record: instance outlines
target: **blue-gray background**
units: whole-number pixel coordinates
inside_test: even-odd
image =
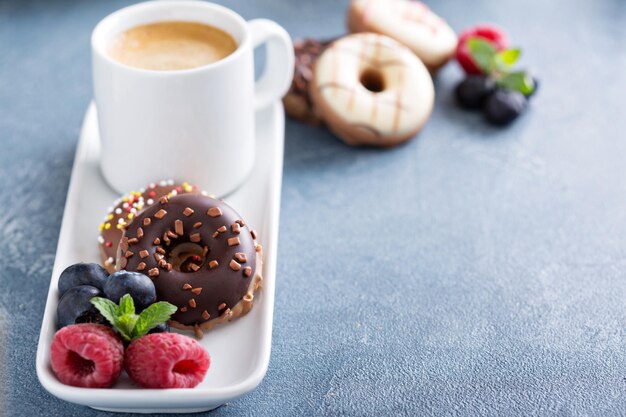
[[[626,5],[622,0],[442,1],[429,2],[456,30],[484,21],[499,22],[524,49],[524,62],[540,76],[541,87],[528,112],[509,129],[494,129],[484,124],[480,115],[459,111],[450,94],[461,73],[452,63],[436,79],[437,97],[433,117],[419,137],[405,146],[386,151],[348,148],[324,130],[287,121],[285,162],[272,359],[267,376],[256,391],[215,411],[212,415],[494,415],[626,415],[626,365],[624,333],[626,322],[626,113]],[[37,383],[33,361],[79,127],[91,94],[89,39],[91,28],[107,14],[129,3],[125,1],[38,1],[0,2],[0,237],[0,415],[84,416],[105,414],[56,400]],[[246,18],[268,17],[284,25],[294,38],[305,36],[328,37],[343,33],[346,1],[224,0]]]

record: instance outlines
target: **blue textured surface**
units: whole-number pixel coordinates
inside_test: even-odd
[[[450,94],[461,73],[453,63],[437,77],[437,100],[433,117],[418,139],[400,148],[385,151],[348,148],[323,129],[287,122],[286,145],[273,351],[268,375],[256,391],[215,411],[212,416],[241,415],[519,415],[626,415],[626,279],[626,154],[624,104],[626,89],[626,8],[622,0],[440,1],[430,4],[457,29],[483,21],[498,21],[525,50],[524,60],[538,72],[543,84],[528,113],[509,129],[488,128],[478,116],[456,109]],[[98,20],[127,2],[117,1],[39,1],[0,2],[0,224],[0,253],[4,254],[0,276],[0,415],[92,416],[103,413],[59,401],[45,392],[37,382],[34,363],[36,345],[80,122],[91,96],[89,33]],[[266,17],[279,21],[294,36],[333,36],[344,32],[345,1],[236,0],[225,2],[247,18]]]

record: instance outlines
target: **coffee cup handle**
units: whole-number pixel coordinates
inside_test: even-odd
[[[266,64],[262,74],[256,82],[255,89],[255,109],[260,109],[279,99],[286,93],[290,86],[292,81],[294,68],[294,53],[292,41],[288,33],[279,25],[271,20],[263,19],[255,19],[248,22],[248,25],[252,41],[252,47],[255,48],[265,43],[267,44]]]

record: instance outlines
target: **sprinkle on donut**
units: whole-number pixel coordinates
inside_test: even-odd
[[[171,319],[183,326],[200,326],[221,316],[231,318],[238,304],[251,296],[256,286],[257,248],[253,234],[241,219],[238,213],[223,201],[201,195],[184,194],[165,199],[141,212],[128,226],[120,243],[119,266],[125,262],[125,270],[143,272],[153,279],[159,300],[170,302],[180,308]],[[141,227],[143,238],[135,237]]]

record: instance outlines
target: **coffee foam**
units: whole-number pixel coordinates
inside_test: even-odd
[[[163,21],[134,27],[116,36],[109,45],[108,54],[115,60],[126,65],[143,69],[162,71],[182,70],[200,67],[221,60],[236,50],[238,45],[231,35],[216,27],[194,22],[174,21]]]

